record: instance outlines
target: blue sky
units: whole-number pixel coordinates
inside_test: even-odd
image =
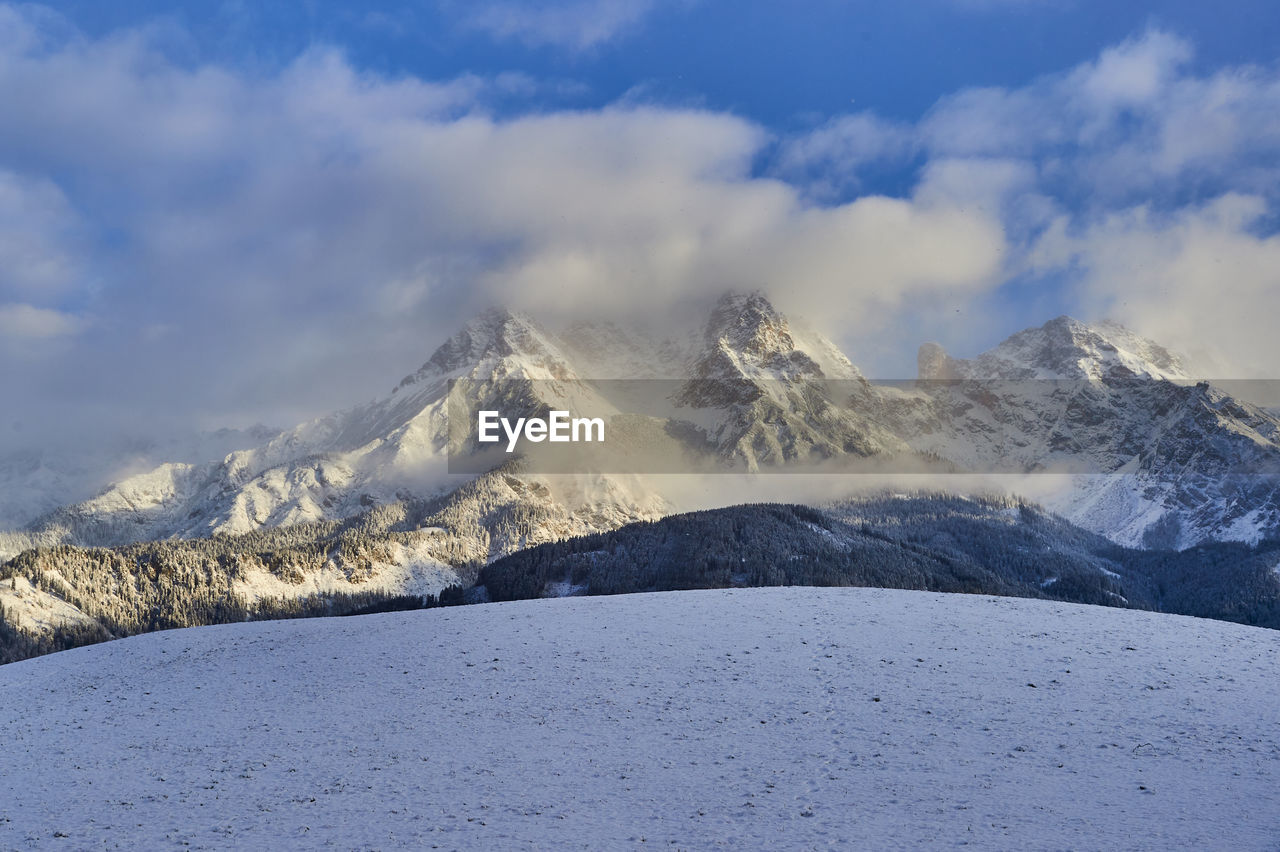
[[[695,0],[632,0],[616,3],[509,4],[535,10],[562,7],[577,23],[540,30],[536,21],[513,22],[507,32],[494,23],[468,22],[468,10],[484,3],[378,2],[360,3],[306,1],[174,3],[81,1],[52,4],[86,33],[98,37],[126,27],[171,24],[179,57],[187,61],[282,66],[314,44],[340,45],[358,66],[387,74],[408,74],[430,79],[518,70],[539,78],[562,78],[583,84],[577,106],[602,106],[643,85],[655,96],[745,115],[768,126],[794,128],[857,105],[895,118],[916,119],[941,97],[966,86],[1010,86],[1090,60],[1102,50],[1152,26],[1195,37],[1198,66],[1273,62],[1280,37],[1280,14],[1265,0],[1210,4],[1195,0],[1158,3],[1117,0],[803,0],[799,3]]]
[[[1280,313],[1280,240],[1275,236],[1280,188],[1280,12],[1270,3],[919,0],[915,2],[659,0],[314,2],[168,4],[82,2],[0,5],[0,297],[0,389],[30,436],[33,423],[211,426],[260,420],[281,424],[363,400],[421,362],[440,338],[488,302],[527,308],[554,325],[581,314],[665,317],[728,287],[764,288],[785,310],[817,320],[871,376],[910,375],[917,344],[930,338],[965,356],[1066,311],[1087,320],[1110,315],[1231,375],[1266,375],[1277,354],[1270,319]]]

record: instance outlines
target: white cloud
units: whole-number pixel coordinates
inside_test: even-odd
[[[1108,110],[1146,107],[1161,97],[1178,78],[1178,72],[1192,57],[1192,46],[1183,39],[1161,31],[1149,31],[1141,37],[1103,51],[1099,58],[1078,68],[1065,79],[1063,88],[1069,92],[1076,89],[1090,107]]]
[[[580,51],[600,46],[636,29],[656,7],[656,0],[538,0],[519,2],[508,0],[481,0],[465,5],[459,20],[462,26],[483,32],[499,40],[516,40],[533,47],[551,46]]]
[[[807,183],[812,194],[817,198],[834,197],[860,187],[860,172],[868,166],[891,162],[900,163],[910,159],[918,152],[917,135],[912,127],[883,119],[870,111],[837,117],[807,133],[784,140],[778,153],[776,167],[779,175],[797,182]]]
[[[54,298],[72,286],[81,274],[77,236],[80,225],[76,214],[60,189],[48,179],[24,176],[0,168],[0,298]]]
[[[1021,158],[1034,163],[1045,181],[1065,193],[1074,190],[1076,203],[1120,204],[1151,198],[1176,198],[1190,190],[1201,194],[1228,191],[1257,192],[1262,180],[1266,192],[1275,192],[1280,156],[1280,75],[1275,68],[1230,67],[1197,77],[1188,65],[1193,53],[1190,42],[1155,29],[1103,52],[1099,58],[1066,72],[1042,78],[1020,88],[969,89],[943,99],[920,125],[921,142],[933,157],[972,156]]]
[[[596,112],[532,117],[504,123],[471,121],[432,132],[454,167],[465,157],[471,166],[438,176],[446,196],[463,200],[449,211],[449,240],[454,244],[483,234],[506,245],[506,256],[477,279],[495,299],[546,312],[567,311],[632,312],[731,287],[758,287],[780,294],[784,301],[813,308],[848,331],[870,331],[862,322],[869,304],[896,305],[908,294],[988,285],[998,273],[1003,236],[995,219],[941,202],[921,206],[909,200],[869,197],[835,207],[808,204],[787,183],[751,177],[751,164],[767,137],[753,125],[724,115],[648,108],[616,108]]]
[[[956,204],[970,203],[998,214],[1011,245],[1006,270],[1067,292],[1057,298],[1088,319],[1108,313],[1169,345],[1207,358],[1227,377],[1264,375],[1280,353],[1269,319],[1280,307],[1280,283],[1274,217],[1280,210],[1280,69],[1246,66],[1197,73],[1190,63],[1194,51],[1188,41],[1155,29],[1102,52],[1097,59],[1019,87],[964,90],[941,100],[918,126],[919,143],[928,155],[916,196],[928,200],[941,192]]]
[[[1260,230],[1274,204],[1278,76],[1261,69],[1227,69],[1198,78],[1188,70],[1186,43],[1157,32],[1132,40],[1075,69],[1016,88],[972,90],[945,99],[916,127],[862,114],[834,119],[806,136],[782,141],[773,169],[761,177],[757,164],[773,143],[765,128],[722,112],[628,104],[496,119],[485,109],[489,100],[536,84],[524,78],[463,78],[442,83],[361,73],[335,51],[313,49],[277,73],[174,64],[141,33],[98,39],[56,36],[0,5],[0,111],[9,121],[0,152],[0,325],[13,339],[57,341],[57,361],[22,379],[28,411],[74,393],[123,410],[167,409],[281,423],[358,401],[423,360],[441,336],[488,301],[532,308],[546,315],[634,314],[737,287],[764,287],[787,309],[825,323],[864,352],[879,340],[913,351],[924,315],[934,327],[989,295],[1015,272],[1073,282],[1082,314],[1112,312],[1175,345],[1222,339],[1232,363],[1262,363],[1276,352],[1265,327],[1278,291],[1276,241]],[[924,157],[913,188],[901,198],[863,196],[833,205],[796,175],[856,189],[865,167]],[[1211,190],[1185,207],[1133,201],[1156,186],[1173,198],[1207,180]],[[952,334],[990,333],[990,322],[968,321]]]
[[[312,50],[276,74],[172,63],[144,34],[126,33],[99,40],[9,38],[0,54],[0,108],[12,131],[0,136],[0,163],[23,163],[25,198],[37,187],[65,187],[65,201],[91,232],[93,283],[72,277],[60,304],[78,304],[94,316],[48,375],[58,374],[58,394],[77,393],[126,410],[166,408],[281,423],[358,401],[425,359],[434,343],[485,302],[502,302],[556,314],[663,311],[671,302],[759,284],[851,333],[866,333],[911,299],[941,292],[973,293],[998,280],[1004,246],[999,220],[946,199],[864,198],[836,207],[811,204],[795,186],[752,172],[770,136],[750,121],[704,110],[625,105],[495,119],[483,107],[492,93],[510,91],[511,81],[468,78],[441,83],[360,73],[334,51]],[[56,317],[26,313],[23,328],[57,331]],[[30,389],[53,385],[28,375]]]
[[[62,337],[76,333],[82,327],[82,321],[75,317],[58,311],[40,308],[25,304],[0,304],[0,340],[9,343],[23,343],[28,341]]]
[[[1032,256],[1033,262],[1049,268],[1077,267],[1085,294],[1095,312],[1109,314],[1157,340],[1193,355],[1220,378],[1274,379],[1277,352],[1276,317],[1280,315],[1280,236],[1256,234],[1255,227],[1268,210],[1265,201],[1256,197],[1228,194],[1204,204],[1162,214],[1143,206],[1112,213],[1082,227],[1060,221],[1043,235]]]

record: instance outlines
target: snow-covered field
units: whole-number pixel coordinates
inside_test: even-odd
[[[877,590],[788,588],[546,600],[359,617],[234,625],[166,632],[70,651],[0,668],[0,848],[584,848],[735,848],[902,847],[1275,849],[1280,836],[1280,727],[1277,723],[1280,633],[1190,618],[1024,600]]]

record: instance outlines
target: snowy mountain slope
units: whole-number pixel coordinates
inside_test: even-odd
[[[803,337],[758,294],[727,296],[719,302],[708,324],[704,351],[691,362],[692,377],[681,397],[724,458],[745,461],[749,468],[866,457],[880,461],[884,470],[908,473],[962,471],[1009,473],[1044,471],[1082,474],[1050,500],[1050,507],[1082,526],[1127,546],[1186,548],[1205,541],[1255,541],[1280,536],[1280,417],[1218,388],[1196,380],[1186,360],[1110,321],[1091,326],[1065,316],[1014,335],[997,347],[970,360],[954,359],[933,343],[920,348],[920,382],[872,385],[823,337]]]
[[[761,294],[727,294],[716,303],[700,334],[688,340],[658,338],[613,323],[578,323],[555,335],[525,315],[493,309],[469,323],[384,398],[298,426],[255,448],[230,453],[218,463],[171,463],[116,483],[95,498],[50,512],[22,534],[0,534],[0,560],[29,547],[67,542],[94,545],[229,533],[355,517],[372,506],[440,496],[508,458],[480,456],[468,475],[448,475],[445,452],[470,452],[469,437],[449,432],[450,387],[470,404],[520,416],[552,407],[611,418],[612,457],[595,469],[644,471],[654,458],[678,469],[773,470],[827,465],[824,470],[920,473],[1057,471],[1083,474],[1050,505],[1079,524],[1125,545],[1185,548],[1206,540],[1256,541],[1280,534],[1280,418],[1218,388],[1190,380],[1189,366],[1175,354],[1114,324],[1085,325],[1064,316],[1018,334],[974,360],[954,359],[934,344],[921,348],[921,381],[904,386],[872,385],[829,339],[780,314]],[[631,519],[674,504],[657,478],[614,483],[601,473],[575,487],[622,497],[613,514]],[[527,470],[574,470],[580,448],[555,457],[570,467],[531,463]]]
[[[11,555],[23,546],[59,541],[106,546],[138,541],[245,533],[256,529],[351,517],[375,505],[447,493],[469,478],[448,475],[445,461],[449,444],[448,397],[451,380],[472,398],[513,413],[548,404],[586,413],[609,412],[613,407],[578,377],[559,345],[527,316],[494,310],[481,316],[443,344],[419,370],[403,379],[388,397],[312,421],[280,434],[258,448],[230,453],[223,461],[201,465],[169,464],[121,481],[90,500],[55,511],[33,526],[31,538],[0,543]],[[634,518],[625,505],[619,511]]]
[[[1107,475],[1084,477],[1049,504],[1072,520],[1125,545],[1186,548],[1203,541],[1226,540],[1253,541],[1280,535],[1280,420],[1271,413],[1191,377],[1182,358],[1110,322],[1093,327],[1062,316],[1037,329],[1025,330],[971,361],[951,358],[935,345],[923,346],[919,357],[922,383],[914,406],[898,417],[896,428],[915,448],[947,458],[966,470],[1052,470]]]
[[[19,779],[0,803],[0,846],[291,848],[621,848],[627,846],[770,848],[1179,848],[1272,849],[1280,830],[1280,740],[1273,722],[1278,633],[1182,617],[1034,601],[876,590],[774,589],[539,601],[338,619],[249,624],[164,632],[0,668],[0,776]]]
[[[766,401],[732,409],[689,398],[683,413],[732,425],[712,438],[733,461],[783,460],[816,450],[826,456],[851,451],[864,455],[904,446],[873,425],[822,400],[824,422],[788,414],[799,400],[809,404],[822,391],[804,383],[828,376],[866,382],[834,345],[815,332],[792,328],[762,297],[727,296],[718,305],[702,340],[702,367],[692,366],[695,350],[691,341],[651,340],[613,325],[578,323],[558,338],[524,315],[501,310],[487,311],[439,347],[423,366],[382,399],[303,424],[254,449],[233,452],[217,463],[167,464],[120,481],[93,498],[49,513],[22,535],[0,535],[0,559],[28,547],[63,542],[107,546],[147,540],[244,533],[255,529],[351,517],[373,505],[442,494],[466,480],[445,473],[445,452],[460,439],[448,431],[450,383],[476,407],[494,407],[514,415],[550,406],[589,416],[619,412],[593,375],[629,365],[632,377],[670,376],[672,368],[710,378],[706,363],[721,358]],[[627,422],[619,431],[633,436],[642,453],[670,456],[684,450],[662,431],[662,420]],[[659,489],[651,486],[642,497],[617,507],[621,517],[636,518],[639,505],[664,505]],[[612,487],[614,494],[635,493],[633,482]],[[609,490],[611,486],[581,482],[578,488]]]
[[[561,346],[583,370],[582,376],[591,380],[677,380],[687,375],[688,363],[695,353],[698,345],[698,335],[693,333],[682,335],[655,335],[649,330],[614,322],[581,320],[570,324],[559,336]]]
[[[744,465],[748,471],[794,462],[817,463],[843,457],[890,457],[911,452],[907,445],[884,425],[867,416],[848,399],[870,396],[872,387],[835,345],[813,330],[797,329],[760,294],[730,294],[717,301],[704,331],[702,349],[690,362],[690,377],[674,396],[680,407],[675,416],[686,417],[703,431],[721,459],[732,465]]]
[[[73,628],[91,629],[97,626],[97,621],[61,596],[32,583],[26,576],[14,575],[0,586],[0,611],[5,625],[29,637],[41,637],[50,636],[60,629]]]
[[[407,595],[415,605],[449,587],[469,588],[482,564],[520,549],[668,514],[670,507],[629,477],[546,476],[517,473],[513,466],[476,477],[443,497],[379,505],[345,521],[311,522],[206,538],[139,543],[111,548],[42,547],[25,551],[0,567],[0,662],[152,630],[289,615],[339,614]]]
[[[161,440],[133,437],[104,437],[93,445],[59,443],[14,450],[0,454],[0,530],[16,529],[59,507],[89,499],[104,488],[131,475],[149,471],[164,463],[196,464],[225,457],[230,452],[259,445],[273,437],[277,431],[264,426],[257,426],[247,429],[225,429]]]
[[[1131,374],[1172,381],[1194,381],[1195,376],[1185,359],[1113,322],[1106,321],[1090,326],[1068,316],[1060,316],[1039,327],[1016,333],[993,349],[970,360],[952,359],[936,344],[923,345],[920,357],[921,379],[1009,379],[1099,379]]]

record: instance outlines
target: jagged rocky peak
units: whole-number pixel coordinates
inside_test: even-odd
[[[491,308],[480,314],[439,347],[419,370],[402,380],[396,391],[426,379],[469,370],[486,363],[496,364],[507,359],[519,359],[530,365],[544,368],[554,374],[567,372],[566,360],[551,336],[529,316],[503,308]]]
[[[1098,333],[1106,338],[1117,350],[1135,356],[1155,370],[1157,376],[1174,379],[1188,380],[1193,377],[1194,371],[1188,361],[1180,355],[1149,339],[1139,335],[1117,322],[1110,320],[1103,320],[1094,327]]]
[[[926,342],[919,347],[917,359],[918,373],[918,378],[923,381],[942,381],[958,378],[955,359],[952,359],[941,345],[935,342]]]
[[[1162,346],[1110,321],[1090,325],[1064,314],[1039,327],[1028,329],[1013,335],[995,348],[971,361],[951,361],[963,377],[1023,379],[1027,378],[1100,380],[1134,375],[1181,381],[1191,378],[1185,361]]]
[[[704,331],[704,349],[692,368],[696,378],[740,376],[756,379],[777,379],[822,378],[824,374],[817,360],[799,345],[795,333],[785,317],[759,291],[747,294],[731,292],[720,297],[713,309]]]
[[[713,345],[722,343],[741,353],[762,357],[777,353],[788,353],[794,350],[795,344],[786,318],[759,291],[746,294],[731,292],[720,297],[713,309],[706,327],[705,338]]]
[[[549,337],[529,316],[502,308],[491,308],[482,313],[436,350],[426,364],[437,372],[446,372],[467,367],[479,361],[492,357],[502,358],[518,354],[549,354]]]

